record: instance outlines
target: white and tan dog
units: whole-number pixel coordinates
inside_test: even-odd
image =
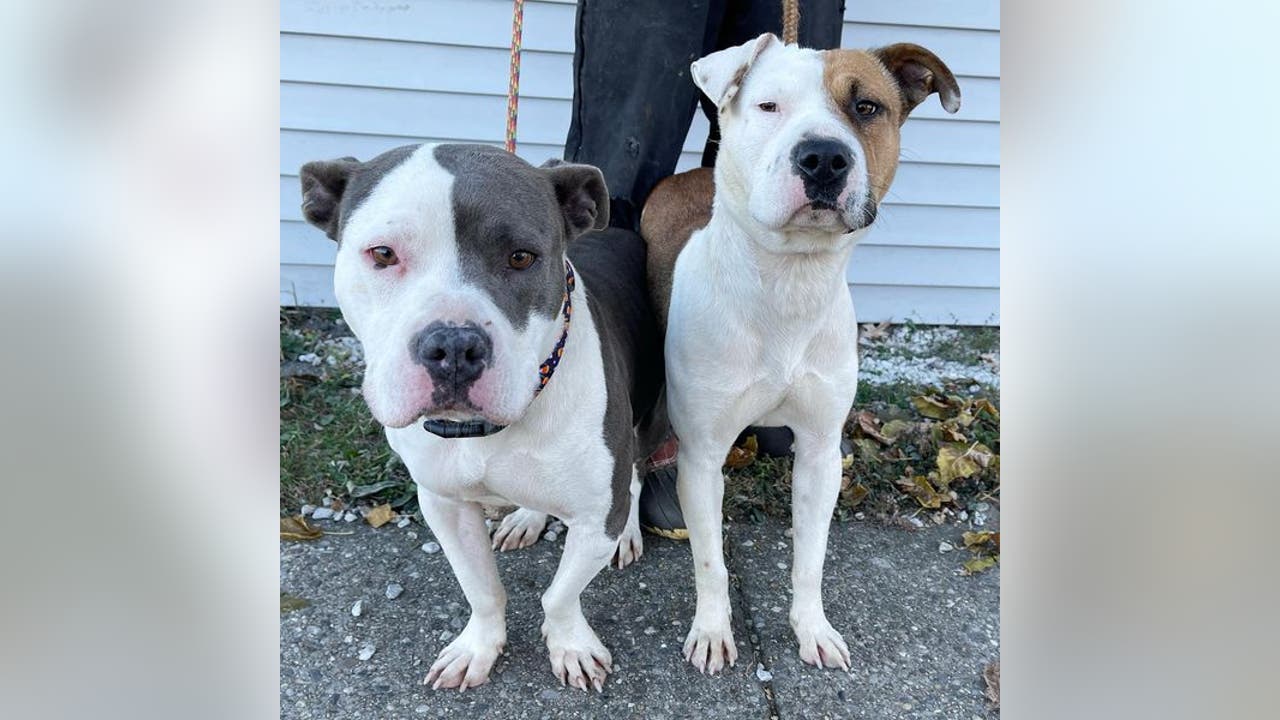
[[[708,203],[709,171],[695,171],[668,179],[653,192],[645,207],[641,230],[650,246],[650,284],[661,313],[670,286],[666,341],[667,402],[672,426],[679,439],[678,491],[694,557],[697,597],[696,614],[684,645],[685,657],[701,671],[714,673],[736,660],[722,536],[723,461],[736,436],[748,425],[788,426],[795,432],[792,510],[794,535],[793,598],[789,616],[805,663],[849,669],[847,644],[826,618],[820,589],[828,529],[841,482],[841,431],[855,397],[857,374],[856,322],[845,273],[852,247],[871,225],[898,166],[900,127],[915,106],[936,91],[946,111],[957,111],[961,94],[951,71],[928,50],[907,43],[869,51],[801,49],[764,34],[753,41],[709,55],[691,66],[695,83],[718,107],[722,137],[714,174],[714,203]]]

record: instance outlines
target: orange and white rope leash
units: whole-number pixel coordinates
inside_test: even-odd
[[[510,70],[509,85],[507,97],[507,122],[505,148],[508,152],[514,153],[516,149],[516,140],[519,93],[520,60],[521,50],[524,0],[514,0],[511,44],[510,49]]]

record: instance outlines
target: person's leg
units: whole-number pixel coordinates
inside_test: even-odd
[[[782,37],[782,9],[784,0],[732,0],[727,6],[723,22],[714,44],[704,49],[705,54],[744,43],[768,31]],[[840,46],[845,0],[799,0],[800,20],[798,30],[798,42],[801,47],[820,49],[832,49]],[[704,96],[699,95],[701,107],[709,122],[710,129],[702,160],[702,167],[713,167],[718,146],[719,134],[715,105]]]
[[[611,225],[638,231],[639,211],[655,183],[674,172],[699,94],[691,80],[689,70],[719,26],[724,0],[694,0],[690,2],[650,3],[627,0],[580,0],[577,13],[573,108],[564,157],[566,161],[592,164],[602,169],[611,197]]]

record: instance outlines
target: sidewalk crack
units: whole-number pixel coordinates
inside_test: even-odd
[[[759,667],[752,672],[760,686],[767,703],[770,720],[781,720],[773,685],[771,669],[764,654],[760,634],[752,612],[750,602],[736,569],[735,557],[727,542],[724,547],[726,567],[729,571],[729,582],[738,600],[746,626],[748,640]],[[756,672],[761,668],[770,673],[770,679],[762,681]]]

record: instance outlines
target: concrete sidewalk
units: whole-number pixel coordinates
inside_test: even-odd
[[[734,596],[735,634],[740,654],[737,665],[714,678],[702,676],[681,658],[680,650],[695,605],[689,545],[645,535],[645,557],[625,570],[605,569],[583,595],[584,612],[613,656],[615,669],[601,695],[561,687],[552,672],[540,634],[540,595],[554,574],[563,539],[500,555],[497,562],[508,593],[508,645],[488,684],[465,692],[432,690],[419,684],[437,654],[468,619],[467,605],[442,553],[427,554],[420,547],[433,538],[423,526],[370,528],[365,523],[316,522],[334,534],[313,542],[281,543],[281,590],[312,603],[281,617],[281,718],[683,718],[985,718],[998,716],[984,699],[982,669],[999,656],[999,569],[971,577],[956,574],[969,552],[939,553],[941,541],[962,547],[960,526],[931,527],[910,531],[867,522],[833,523],[824,586],[828,618],[844,635],[854,661],[851,674],[802,665],[788,621],[790,542],[781,523],[729,526],[726,546]],[[388,600],[385,588],[393,582],[405,588],[397,598]],[[351,614],[355,602],[362,601],[361,615]]]

